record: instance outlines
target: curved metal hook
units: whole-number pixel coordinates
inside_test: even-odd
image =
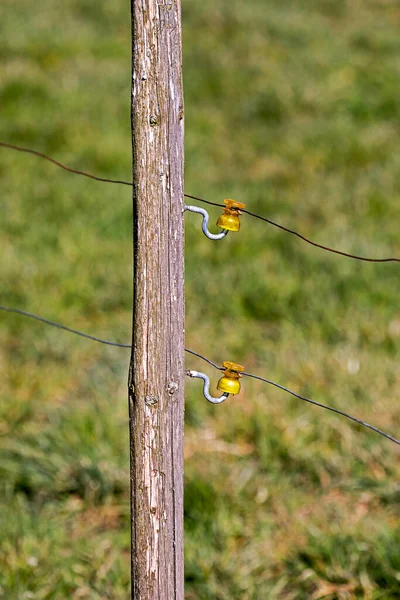
[[[205,374],[194,370],[190,370],[185,373],[190,377],[202,379],[204,383],[203,388],[203,395],[210,403],[215,404],[219,404],[225,401],[229,394],[224,392],[220,397],[216,398],[210,395],[209,391],[210,385],[210,381],[209,377]]]
[[[208,230],[209,216],[208,212],[204,209],[193,205],[185,205],[185,210],[188,211],[200,214],[203,216],[202,226],[202,230],[206,237],[212,240],[220,240],[224,238],[230,231],[223,229],[221,233],[217,234],[213,234]]]

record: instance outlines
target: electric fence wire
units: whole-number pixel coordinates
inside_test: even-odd
[[[267,218],[242,208],[240,212],[267,223],[285,232],[295,236],[316,248],[352,259],[367,262],[377,263],[400,262],[400,258],[394,257],[380,259],[365,257],[344,252],[313,241],[296,231],[288,228]],[[75,174],[81,175],[97,181],[116,184],[124,185],[133,187],[133,183],[127,181],[104,178],[93,175],[83,171],[73,169],[38,151],[3,142],[0,142],[0,147],[34,155],[44,159],[52,163],[66,171]],[[193,199],[206,204],[222,208],[224,208],[224,205],[209,201],[203,198],[184,193],[185,198]]]
[[[44,159],[66,171],[70,173],[80,175],[98,181],[107,183],[111,183],[129,186],[133,186],[132,182],[129,182],[122,180],[109,179],[96,176],[83,171],[73,169],[54,159],[36,150],[30,149],[23,147],[3,142],[0,142],[0,146],[5,148],[15,150],[23,153],[27,153]]]
[[[102,339],[58,323],[54,322],[50,320],[37,315],[17,308],[13,308],[1,305],[0,306],[0,310],[12,313],[14,313],[34,319],[43,323],[66,331],[91,340],[107,345],[120,347],[127,348],[131,348],[131,344],[124,344],[107,340]]]
[[[277,383],[257,375],[245,372],[242,372],[242,375],[262,381],[290,394],[296,398],[318,407],[323,408],[339,415],[347,418],[358,424],[367,428],[385,437],[400,446],[400,441],[389,434],[370,424],[351,415],[333,407],[328,406],[303,396]]]
[[[372,425],[345,412],[310,399],[295,392],[281,385],[266,378],[247,372],[240,372],[243,376],[262,381],[290,394],[296,398],[315,406],[322,408],[337,414],[346,418],[379,434],[398,445],[400,445],[400,441],[391,435]],[[0,310],[25,316],[34,319],[43,323],[100,343],[112,346],[127,348],[131,348],[131,344],[124,344],[103,339],[93,336],[44,318],[35,314],[19,309],[0,305]],[[223,367],[220,367],[211,360],[192,350],[185,348],[185,352],[195,356],[201,359],[220,371],[224,371]]]

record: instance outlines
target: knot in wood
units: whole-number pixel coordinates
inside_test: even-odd
[[[167,389],[169,394],[172,395],[178,390],[178,384],[175,382],[172,381],[168,383],[168,385]]]
[[[153,395],[150,395],[145,397],[145,404],[148,406],[154,406],[159,402],[159,398],[158,397]]]

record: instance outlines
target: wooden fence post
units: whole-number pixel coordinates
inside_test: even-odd
[[[183,422],[184,400],[184,323],[183,140],[183,108],[180,0],[132,0],[132,122],[134,234],[134,297],[132,353],[129,376],[129,399],[131,452],[132,596],[133,600],[183,600]]]

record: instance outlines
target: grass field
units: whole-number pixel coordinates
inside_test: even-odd
[[[400,256],[400,84],[400,8],[398,0],[183,0],[185,110],[186,114],[186,192],[220,202],[227,196],[321,243],[366,256]],[[400,599],[400,455],[395,445],[334,415],[309,406],[260,382],[244,380],[242,393],[217,408],[204,403],[199,381],[187,382],[185,506],[187,600]],[[15,315],[0,313],[0,598],[6,600],[121,600],[129,597],[129,547],[127,381],[128,351],[99,345]],[[400,346],[399,265],[360,263],[324,253],[245,215],[240,233],[213,244],[200,235],[198,216],[186,215],[186,345],[218,362],[232,360],[291,389],[350,412],[399,436],[400,430]],[[41,150],[72,166],[114,178],[130,177],[130,6],[121,0],[2,1],[0,5],[0,139]],[[105,338],[129,342],[131,321],[131,191],[72,176],[39,159],[0,149],[1,214],[0,225],[0,303],[30,311]],[[187,367],[205,370],[216,383],[217,372],[190,356]]]

